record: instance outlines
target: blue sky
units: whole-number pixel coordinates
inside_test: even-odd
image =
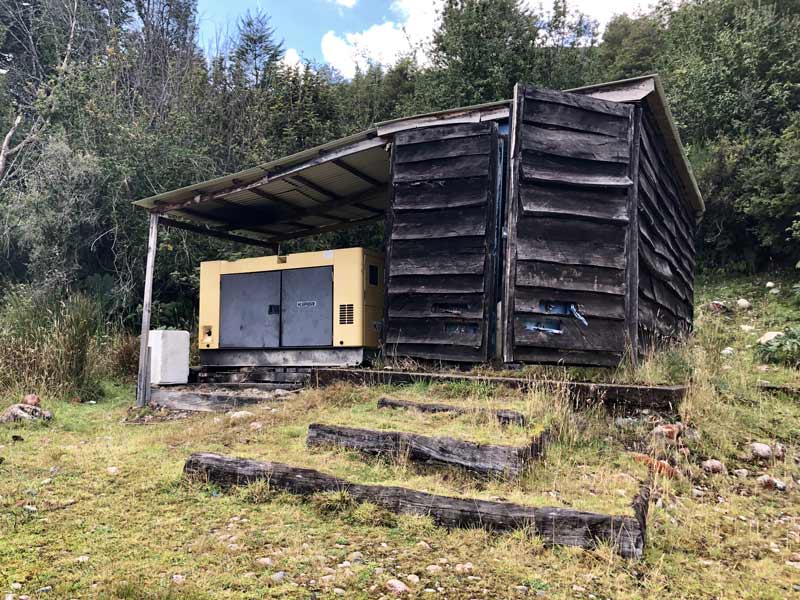
[[[278,36],[284,40],[288,62],[295,62],[300,57],[314,61],[330,63],[350,78],[357,64],[364,65],[368,59],[390,65],[401,55],[414,50],[421,61],[425,59],[423,48],[435,26],[437,9],[441,0],[198,0],[198,14],[200,22],[200,44],[206,52],[214,49],[216,40],[227,30],[234,31],[239,17],[249,10],[261,9],[270,15]],[[642,6],[646,6],[653,0],[571,0],[570,6],[581,10],[600,21],[601,29],[614,13],[631,12]],[[549,6],[552,0],[526,0],[532,7]]]

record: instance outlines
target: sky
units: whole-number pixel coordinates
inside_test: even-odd
[[[210,54],[219,49],[219,40],[224,38],[226,33],[235,31],[238,19],[249,10],[254,11],[260,9],[269,14],[279,39],[283,39],[286,51],[285,62],[292,64],[305,60],[333,65],[346,77],[352,77],[357,65],[363,66],[370,60],[389,65],[429,39],[436,23],[437,8],[441,0],[198,0],[201,47]],[[641,8],[646,8],[653,0],[571,0],[570,7],[576,8],[598,20],[601,31],[615,13],[631,13]],[[538,9],[543,0],[525,0]],[[422,50],[417,50],[417,58],[424,63],[425,57]],[[545,0],[543,5],[548,6],[551,1]]]

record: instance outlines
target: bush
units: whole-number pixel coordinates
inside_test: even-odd
[[[0,389],[19,391],[34,391],[42,395],[65,397],[77,395],[84,401],[98,397],[102,393],[99,383],[101,361],[96,359],[100,354],[98,333],[101,329],[102,321],[97,303],[89,297],[78,293],[66,295],[51,291],[44,291],[28,286],[18,286],[7,292],[3,298],[0,310]]]
[[[765,362],[787,365],[791,367],[796,367],[800,366],[800,327],[793,327],[785,330],[784,335],[776,338],[765,344],[759,344],[756,351],[758,358]]]

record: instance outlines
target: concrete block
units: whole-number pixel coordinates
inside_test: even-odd
[[[149,335],[150,359],[150,376],[151,384],[184,384],[188,382],[189,370],[190,335],[188,331],[170,330],[150,330]]]

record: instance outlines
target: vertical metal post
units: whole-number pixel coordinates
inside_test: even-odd
[[[149,230],[146,265],[140,343],[138,374],[136,398],[137,406],[142,407],[146,405],[150,383],[148,342],[150,326],[152,293],[159,217],[158,213],[150,213],[149,222]]]

